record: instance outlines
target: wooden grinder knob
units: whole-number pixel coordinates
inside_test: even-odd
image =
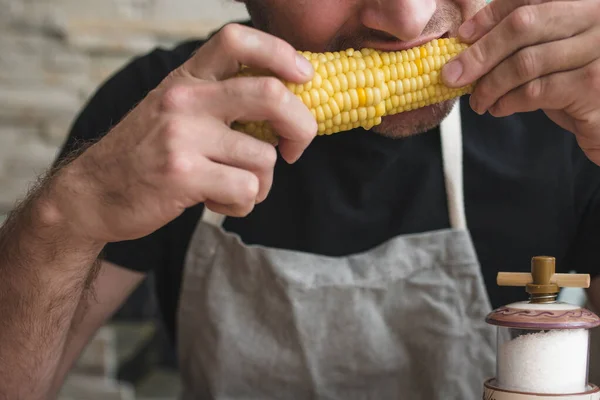
[[[567,274],[555,273],[555,258],[546,256],[537,256],[532,258],[531,263],[531,273],[522,273],[500,272],[497,276],[497,284],[500,286],[525,286],[527,292],[533,296],[538,295],[554,295],[559,292],[561,287],[586,288],[590,287],[590,276],[587,274]]]

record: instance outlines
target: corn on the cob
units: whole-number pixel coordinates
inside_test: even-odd
[[[460,88],[448,88],[441,82],[440,75],[442,66],[469,46],[452,38],[434,40],[416,48],[395,52],[385,52],[372,49],[364,49],[357,51],[350,49],[344,51],[323,53],[299,52],[311,62],[315,70],[314,79],[304,84],[284,83],[310,110],[318,123],[318,135],[327,135],[360,127],[368,130],[381,123],[382,117],[427,106],[472,92],[473,84]],[[277,143],[276,134],[267,122],[234,123],[233,128],[272,143]],[[263,74],[245,67],[237,76],[254,76]]]

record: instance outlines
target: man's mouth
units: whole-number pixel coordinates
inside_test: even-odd
[[[364,48],[371,48],[382,51],[400,51],[409,49],[417,47],[436,39],[447,38],[449,37],[449,32],[447,31],[442,34],[434,34],[428,35],[412,41],[402,41],[404,42],[396,41],[366,41],[362,43]]]

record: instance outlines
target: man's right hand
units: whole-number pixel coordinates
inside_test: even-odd
[[[180,215],[187,208],[202,202],[213,211],[230,216],[245,216],[260,202],[266,198],[272,184],[273,170],[277,156],[275,147],[229,128],[234,121],[269,121],[280,136],[279,148],[283,158],[294,163],[316,135],[317,125],[311,113],[277,78],[235,78],[241,64],[268,70],[278,77],[292,82],[303,83],[312,79],[312,66],[287,43],[265,33],[233,23],[225,27],[198,50],[193,57],[172,73],[100,141],[91,147],[57,174],[52,186],[54,202],[74,233],[94,241],[109,242],[135,239],[147,235]]]

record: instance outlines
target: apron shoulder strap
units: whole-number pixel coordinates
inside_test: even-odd
[[[463,174],[463,157],[462,126],[461,121],[460,98],[449,114],[442,122],[440,126],[444,172],[449,215],[451,227],[455,229],[467,229],[464,201]]]
[[[225,216],[221,214],[216,213],[204,206],[202,212],[201,221],[205,222],[205,223],[219,227],[222,226],[223,223],[225,219]]]

